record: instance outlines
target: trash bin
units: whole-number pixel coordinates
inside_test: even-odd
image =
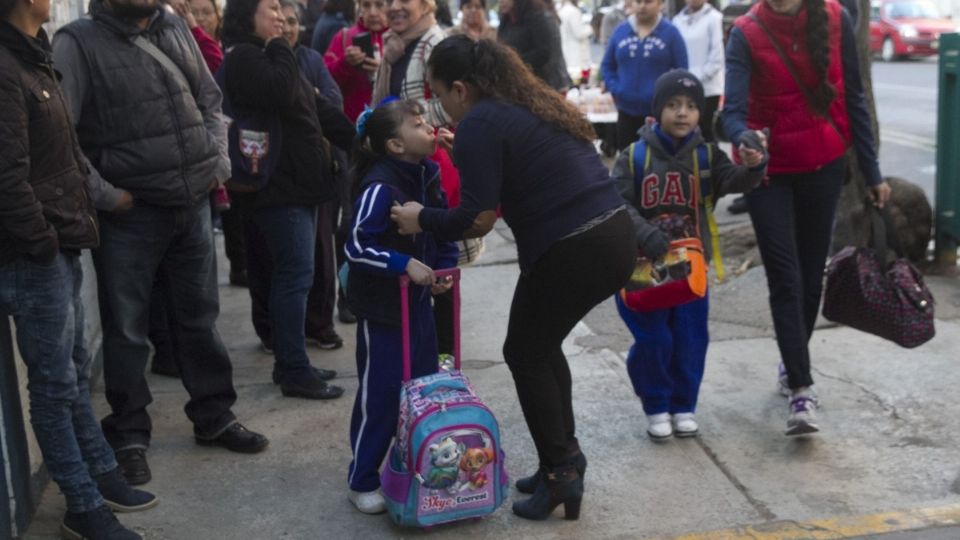
[[[940,39],[939,68],[938,120],[937,129],[935,220],[935,257],[938,263],[955,265],[957,260],[957,247],[960,240],[960,79],[960,33],[942,34]]]

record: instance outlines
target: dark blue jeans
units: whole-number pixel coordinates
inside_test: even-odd
[[[158,270],[163,271],[169,281],[169,302],[172,337],[183,354],[175,356],[183,383],[190,397],[184,411],[194,425],[194,433],[200,438],[215,438],[236,420],[230,409],[237,398],[232,381],[232,365],[215,326],[219,305],[215,250],[207,197],[192,207],[160,207],[140,205],[125,213],[101,213],[101,247],[94,254],[99,283],[99,302],[104,334],[104,377],[107,399],[113,412],[102,420],[103,432],[114,449],[149,447],[152,426],[146,407],[153,400],[144,374],[149,354],[147,331],[151,289]]]
[[[21,259],[0,267],[0,315],[13,315],[16,326],[17,343],[27,368],[31,423],[50,475],[64,493],[69,512],[85,512],[101,506],[104,502],[92,477],[115,469],[117,464],[92,410],[89,391],[90,359],[83,339],[84,317],[80,294],[82,271],[77,256],[60,254],[52,265],[41,265]]]
[[[254,209],[252,216],[253,224],[262,236],[263,243],[269,252],[270,266],[264,269],[269,273],[268,305],[270,328],[275,358],[280,371],[281,380],[298,377],[309,369],[310,363],[305,344],[305,325],[308,295],[313,284],[315,251],[317,228],[317,207],[286,206]],[[255,283],[266,285],[267,279],[258,273],[262,265],[247,261],[252,295],[258,287]],[[257,255],[256,242],[250,242],[247,247],[248,257]]]
[[[835,214],[842,188],[847,158],[840,158],[813,172],[797,174],[771,176],[769,183],[758,187],[746,195],[750,214],[768,281],[769,299],[778,346],[788,374],[790,389],[813,385],[808,344],[813,332],[820,304],[825,263],[831,242]]]

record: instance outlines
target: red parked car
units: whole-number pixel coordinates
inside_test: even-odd
[[[957,25],[950,19],[941,15],[936,5],[931,0],[880,0],[871,4],[870,23],[870,50],[874,53],[879,53],[882,60],[887,61],[913,56],[930,56],[938,54],[940,34],[957,32]]]

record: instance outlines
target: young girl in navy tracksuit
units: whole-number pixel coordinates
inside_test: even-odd
[[[448,291],[450,284],[436,282],[433,269],[455,268],[458,254],[455,243],[437,241],[430,232],[402,237],[390,217],[390,207],[413,200],[427,207],[446,208],[445,197],[440,187],[438,164],[426,158],[435,152],[434,129],[422,119],[422,109],[415,101],[395,100],[362,114],[358,122],[355,216],[345,248],[349,264],[347,295],[350,306],[358,319],[356,357],[360,386],[353,409],[350,434],[353,459],[348,470],[349,500],[363,513],[385,512],[378,471],[386,455],[397,425],[402,371],[402,345],[399,277],[405,274],[411,278],[409,315],[412,374],[414,378],[438,371],[438,354],[431,295]]]
[[[753,149],[742,145],[739,153],[746,166],[737,166],[713,143],[705,143],[697,129],[700,112],[704,106],[704,92],[700,81],[686,70],[668,71],[656,80],[653,98],[653,110],[658,122],[642,127],[638,141],[618,158],[612,173],[634,221],[638,244],[643,256],[654,261],[666,253],[670,241],[685,237],[700,237],[708,261],[713,248],[708,218],[714,200],[726,194],[748,191],[760,183],[766,172],[763,144],[758,134],[751,142]],[[633,311],[617,296],[618,311],[636,340],[627,357],[628,373],[649,421],[647,432],[654,440],[695,436],[699,431],[694,415],[709,340],[707,324],[708,296],[672,308],[643,312]]]

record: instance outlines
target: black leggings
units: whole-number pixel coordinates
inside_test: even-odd
[[[625,211],[620,211],[602,223],[578,235],[560,240],[538,259],[533,268],[519,278],[512,303],[506,340],[502,352],[514,378],[520,403],[541,464],[555,467],[570,459],[573,448],[578,448],[575,433],[570,370],[561,347],[563,340],[580,320],[595,306],[612,295],[627,281],[634,267],[636,248],[632,223]]]
[[[789,388],[798,388],[813,385],[808,344],[813,331],[819,308],[825,264],[831,241],[834,219],[845,173],[846,159],[840,158],[816,171],[808,173],[772,176],[769,183],[753,190],[746,196],[768,282],[770,304],[778,346],[789,377]]]

